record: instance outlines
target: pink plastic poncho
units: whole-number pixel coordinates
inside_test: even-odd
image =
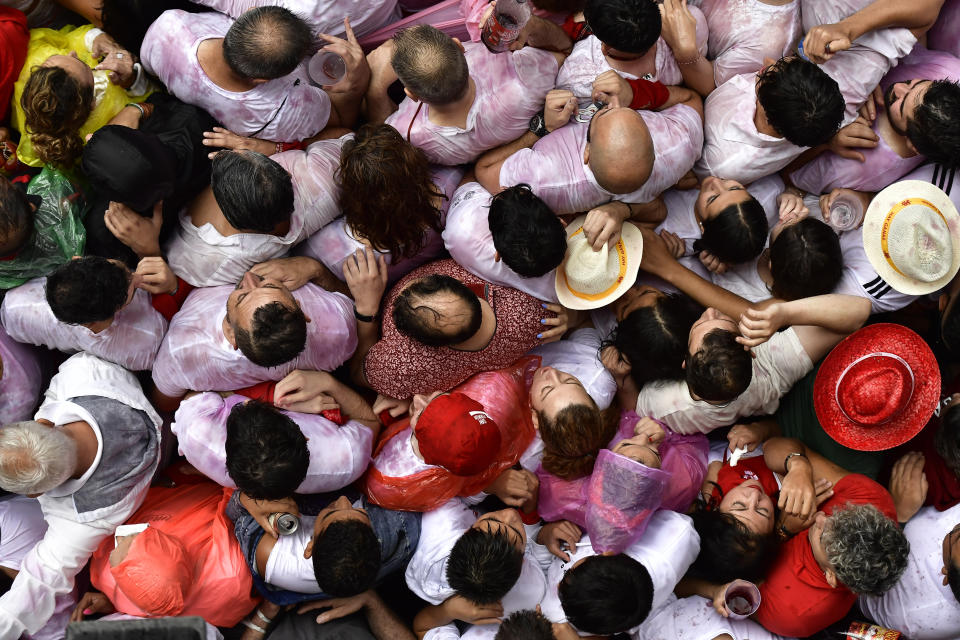
[[[474,495],[484,489],[502,472],[516,463],[533,439],[535,432],[529,407],[528,392],[534,372],[540,367],[541,359],[537,356],[525,356],[509,367],[495,371],[476,374],[452,391],[462,393],[479,402],[501,430],[501,448],[497,456],[497,462],[482,473],[471,477],[459,477],[439,466],[432,466],[404,476],[389,475],[385,471],[393,466],[386,456],[396,449],[387,446],[391,439],[409,436],[409,417],[394,424],[383,434],[375,449],[373,462],[363,480],[365,493],[371,502],[387,509],[425,512],[436,508],[453,497]]]
[[[605,448],[600,452],[588,486],[585,513],[586,526],[593,548],[599,553],[607,552],[620,553],[638,539],[645,530],[649,518],[661,505],[662,498],[673,474],[668,471],[652,468]]]
[[[661,491],[659,507],[683,513],[692,502],[701,486],[705,477],[709,444],[703,434],[685,435],[677,434],[661,423],[667,436],[659,448],[662,462],[661,470],[670,474]],[[549,522],[566,519],[587,529],[593,540],[593,533],[589,528],[586,516],[591,477],[579,478],[571,481],[563,480],[539,467],[536,472],[540,480],[538,511],[543,519]],[[634,411],[624,411],[621,415],[618,431],[607,447],[612,447],[622,440],[634,436],[634,427],[640,418]]]

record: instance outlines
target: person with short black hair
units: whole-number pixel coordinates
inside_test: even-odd
[[[518,50],[493,53],[479,42],[462,43],[430,25],[418,25],[403,30],[370,54],[372,76],[366,96],[367,118],[374,123],[387,122],[423,151],[432,163],[447,165],[470,163],[486,150],[514,139],[527,128],[529,120],[540,109],[544,97],[554,84],[559,66],[566,56],[528,46]],[[397,79],[403,84],[406,98],[397,106],[386,91]]]
[[[255,499],[262,500],[276,500],[294,493],[306,477],[310,461],[306,438],[296,423],[289,417],[263,402],[251,400],[244,403],[235,405],[227,418],[225,447],[227,472],[240,491]]]
[[[237,286],[210,287],[194,290],[174,318],[161,346],[153,370],[159,401],[172,411],[186,391],[234,390],[262,382],[279,380],[295,369],[311,371],[331,371],[347,360],[356,347],[356,322],[350,300],[342,294],[329,292],[309,282],[292,292],[278,280],[248,272]]]
[[[37,278],[7,293],[0,308],[0,316],[7,332],[17,341],[69,352],[84,350],[134,371],[151,370],[168,325],[164,315],[153,306],[152,293],[168,294],[177,281],[161,259],[156,259],[164,279],[161,285],[145,283],[143,272],[133,273],[122,263],[94,256],[88,256],[70,261],[45,278]]]
[[[578,41],[558,74],[556,88],[572,91],[583,108],[593,99],[593,82],[600,75],[611,70],[635,82],[637,78],[653,78],[661,85],[685,85],[706,97],[714,87],[713,68],[706,56],[708,40],[707,20],[699,7],[682,5],[678,3],[658,3],[651,0],[588,0],[583,10],[584,23],[586,36]],[[677,30],[678,19],[687,29]]]
[[[702,318],[691,327],[689,346],[690,351],[684,363],[687,386],[693,398],[710,403],[727,403],[739,396],[748,388],[752,380],[752,356],[735,340],[739,332],[721,328],[711,328],[705,331],[699,329],[708,326],[712,320],[719,320],[722,316],[715,310],[708,309]]]
[[[347,91],[329,94],[311,82],[307,72],[306,58],[314,48],[314,37],[310,25],[289,9],[278,6],[253,7],[233,19],[217,12],[193,14],[174,9],[164,12],[146,32],[141,47],[143,66],[163,82],[169,91],[183,101],[204,109],[226,128],[226,133],[254,137],[272,143],[298,142],[312,137],[328,126],[349,126],[353,124],[369,71],[352,31],[347,31],[347,40],[326,35],[329,46],[344,58],[347,72],[343,86]],[[214,137],[213,145],[220,141],[223,135]]]
[[[354,391],[325,372],[297,370],[279,382],[263,383],[242,389],[229,397],[213,392],[195,394],[183,401],[177,410],[170,430],[177,436],[179,451],[197,470],[223,486],[234,487],[256,499],[275,500],[297,493],[310,494],[338,491],[359,479],[367,468],[380,425],[368,404]],[[331,414],[333,406],[341,413],[338,425],[336,413]]]
[[[696,556],[699,548],[699,539],[689,517],[672,511],[658,510],[650,518],[642,536],[622,553],[614,555],[600,555],[586,535],[574,546],[575,540],[570,540],[569,558],[563,558],[552,554],[545,545],[553,541],[551,537],[556,530],[541,529],[534,551],[546,573],[549,588],[541,606],[544,616],[553,623],[567,622],[583,633],[598,635],[630,633],[643,623],[650,613],[658,610],[670,600],[674,589]]]
[[[290,150],[269,156],[253,151],[221,151],[213,158],[211,184],[187,206],[166,249],[171,266],[178,275],[194,286],[213,286],[235,282],[256,264],[287,254],[291,248],[312,236],[340,215],[340,189],[334,177],[342,147],[354,134],[349,133],[341,137],[316,141],[304,150]]]
[[[521,610],[512,613],[502,621],[494,640],[556,640],[551,623],[537,610]]]
[[[850,126],[852,132],[857,127],[870,127],[859,140],[842,139],[839,134],[831,143],[829,151],[812,158],[807,164],[791,166],[790,181],[798,187],[814,194],[825,194],[841,188],[877,193],[888,186],[893,178],[900,178],[927,160],[940,163],[947,167],[956,166],[960,152],[960,120],[956,117],[960,110],[960,59],[947,53],[916,47],[883,77],[876,91],[868,100],[868,106],[874,107],[874,115],[867,109],[867,121]],[[875,142],[879,145],[875,148],[869,147]]]
[[[279,500],[256,500],[238,491],[227,506],[227,515],[235,522],[235,533],[252,572],[254,584],[265,598],[275,604],[284,605],[334,597],[347,598],[359,595],[371,589],[389,575],[404,568],[419,543],[421,514],[382,509],[350,491],[347,495],[321,494],[310,496],[288,496]],[[278,536],[269,518],[279,513],[290,514],[299,520],[299,528],[286,535]]]
[[[513,186],[492,197],[479,183],[470,182],[461,186],[454,195],[443,232],[444,243],[452,258],[476,275],[490,282],[518,289],[544,301],[557,302],[555,286],[555,269],[562,261],[566,251],[566,235],[562,224],[552,210],[525,184]]]
[[[711,93],[705,104],[704,143],[703,154],[693,170],[700,176],[714,175],[748,184],[786,166],[808,147],[824,144],[839,130],[844,117],[844,97],[838,84],[825,70],[810,62],[795,56],[768,62],[756,76],[748,74],[733,77]]]
[[[535,608],[548,590],[543,573],[536,560],[528,551],[527,532],[532,535],[536,528],[528,528],[516,509],[506,509],[479,515],[459,498],[423,515],[421,541],[406,570],[407,585],[416,595],[432,604],[418,614],[414,622],[414,631],[419,634],[438,628],[453,629],[455,620],[471,624],[494,624],[504,612]]]

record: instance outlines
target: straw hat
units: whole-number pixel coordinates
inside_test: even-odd
[[[936,186],[920,180],[907,180],[893,184],[877,194],[869,206],[865,215],[862,233],[864,250],[872,265],[883,279],[897,291],[912,295],[922,295],[936,291],[947,285],[960,269],[960,216],[950,198]]]
[[[825,359],[816,377],[814,387],[814,408],[824,431],[840,444],[860,451],[880,451],[900,445],[919,433],[932,415],[938,403],[941,387],[940,373],[934,354],[921,337],[902,325],[882,323],[864,327],[839,343]]]
[[[567,251],[563,262],[556,270],[555,288],[560,304],[571,309],[592,309],[601,307],[619,298],[635,282],[641,261],[643,242],[639,229],[630,222],[623,223],[621,236],[612,249],[605,244],[600,251],[594,251],[587,240],[582,226],[587,216],[581,215],[567,226]]]

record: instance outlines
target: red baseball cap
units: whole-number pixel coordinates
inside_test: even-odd
[[[919,335],[902,325],[882,323],[864,327],[839,343],[825,359],[816,377],[814,388],[814,408],[824,431],[840,444],[852,449],[864,451],[878,451],[895,447],[909,440],[922,430],[938,404],[941,388],[941,376],[934,354]]]
[[[483,471],[495,462],[501,446],[501,436],[499,427],[485,411],[480,403],[461,393],[455,392],[439,396],[429,403],[420,415],[414,430],[420,453],[426,463],[442,467],[459,476],[473,476]]]

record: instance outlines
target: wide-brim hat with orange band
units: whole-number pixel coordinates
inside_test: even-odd
[[[864,251],[876,271],[894,290],[911,295],[923,295],[937,291],[949,284],[960,268],[960,215],[949,196],[936,186],[920,180],[906,180],[891,185],[877,194],[870,204],[865,215],[862,232]]]
[[[862,328],[839,343],[826,358],[818,371],[814,385],[814,406],[817,417],[825,432],[842,446],[861,451],[879,451],[896,447],[912,438],[923,429],[937,407],[941,391],[941,378],[936,358],[927,343],[915,332],[899,324],[879,323]]]
[[[643,242],[640,230],[630,222],[623,222],[620,240],[611,248],[606,245],[599,251],[594,251],[583,232],[583,225],[586,215],[578,217],[566,227],[567,237],[567,251],[563,262],[556,270],[555,288],[560,304],[567,308],[584,310],[602,307],[616,300],[630,288],[636,280],[642,256]]]

